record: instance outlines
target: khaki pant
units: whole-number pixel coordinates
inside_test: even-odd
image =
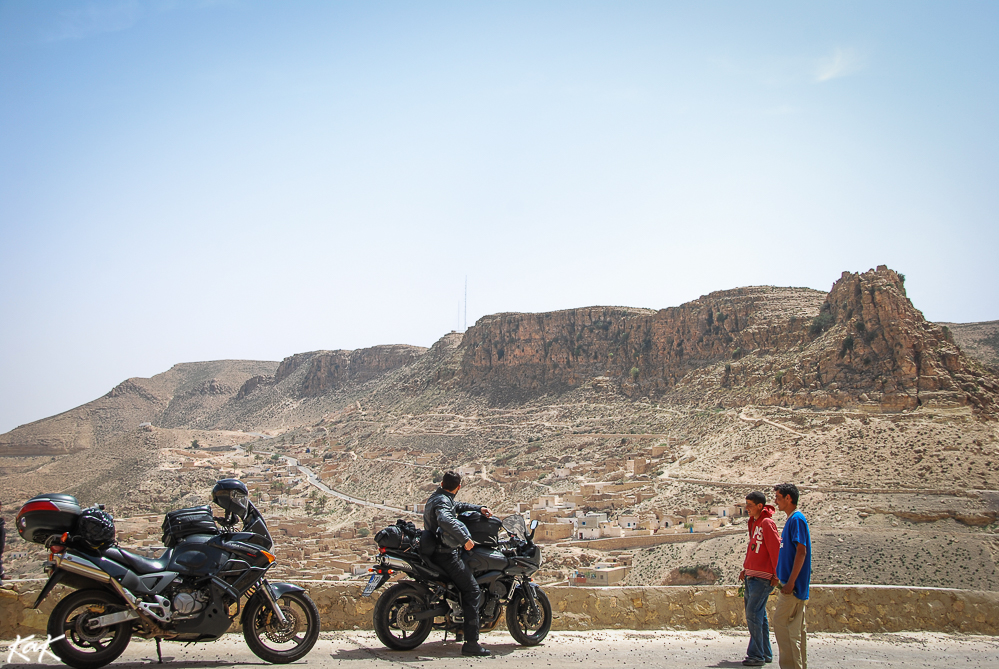
[[[778,593],[778,597],[772,620],[772,626],[776,639],[779,651],[779,669],[807,669],[805,612],[807,601],[798,599],[793,595]]]

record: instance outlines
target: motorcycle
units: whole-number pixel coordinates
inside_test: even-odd
[[[411,650],[423,643],[434,628],[456,632],[462,629],[463,618],[457,589],[434,563],[419,551],[419,537],[413,537],[407,546],[404,541],[397,549],[381,545],[371,578],[362,593],[363,598],[369,596],[384,584],[395,571],[403,572],[413,580],[398,581],[381,594],[374,608],[373,621],[377,637],[386,647],[397,650]],[[530,578],[542,564],[541,548],[532,542],[538,521],[532,521],[530,534],[522,515],[514,515],[503,519],[502,526],[509,538],[495,546],[477,545],[470,551],[463,552],[462,557],[470,567],[483,594],[479,612],[481,632],[492,631],[498,624],[505,604],[507,629],[517,642],[525,646],[536,646],[548,635],[552,621],[552,610],[547,595]]]
[[[319,610],[303,588],[289,583],[271,583],[264,577],[275,561],[272,539],[262,516],[249,499],[245,484],[233,478],[217,482],[211,499],[226,511],[224,518],[213,517],[210,505],[168,512],[163,524],[165,552],[153,560],[116,545],[113,520],[101,505],[82,510],[73,496],[62,494],[40,495],[28,501],[17,514],[16,527],[25,540],[44,544],[51,552],[44,568],[49,577],[33,606],[37,608],[59,582],[75,590],[56,605],[46,624],[53,654],[75,669],[95,669],[111,662],[123,653],[133,635],[155,639],[161,662],[160,641],[203,642],[220,638],[238,617],[246,643],[255,655],[270,663],[289,663],[305,657],[317,641],[320,629]]]

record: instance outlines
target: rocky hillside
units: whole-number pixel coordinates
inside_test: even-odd
[[[989,321],[985,322],[959,324],[957,323],[941,323],[940,325],[947,328],[950,332],[955,342],[962,350],[966,354],[990,367],[993,373],[999,373],[999,321]]]
[[[593,307],[540,314],[503,313],[483,318],[465,333],[448,333],[429,349],[402,345],[296,354],[279,362],[226,361],[178,365],[150,379],[129,379],[95,402],[0,436],[0,500],[7,511],[38,490],[72,490],[84,498],[112,502],[127,513],[158,512],[203,499],[213,474],[200,468],[181,469],[195,440],[219,453],[238,443],[274,459],[281,452],[319,462],[325,483],[348,495],[401,508],[425,500],[440,470],[469,465],[480,471],[463,486],[463,494],[505,512],[544,493],[570,494],[587,480],[638,485],[629,500],[592,508],[619,514],[675,513],[684,507],[737,502],[746,491],[787,479],[800,484],[806,512],[829,559],[816,569],[827,582],[869,582],[875,572],[886,582],[999,589],[997,522],[999,515],[999,423],[996,419],[999,382],[993,369],[961,350],[964,340],[987,341],[991,331],[928,323],[906,297],[902,276],[881,266],[865,273],[844,273],[828,293],[802,288],[751,287],[713,293],[681,306],[656,311],[615,307]],[[715,564],[722,580],[735,581],[742,539],[730,535],[636,556],[636,577],[659,583],[675,569]],[[332,526],[392,521],[362,506],[331,498],[323,519]],[[962,546],[974,568],[956,582],[945,567],[954,546]],[[654,457],[654,465],[642,476],[626,472],[626,459]],[[553,554],[552,565],[589,564],[584,557]],[[913,562],[905,551],[918,544],[922,557]]]
[[[234,396],[246,380],[256,375],[273,373],[278,363],[250,361],[216,361],[178,364],[167,371],[150,378],[132,378],[122,382],[101,398],[55,416],[24,425],[0,436],[0,455],[54,455],[72,453],[106,443],[146,422],[169,425],[197,422],[202,416],[212,413]]]
[[[973,406],[984,415],[995,415],[997,388],[979,364],[963,355],[943,327],[927,322],[906,297],[902,278],[883,266],[862,274],[845,273],[828,294],[808,289],[754,287],[714,293],[681,306],[655,312],[631,309],[589,308],[541,314],[501,314],[483,318],[465,334],[461,365],[453,380],[459,387],[504,399],[577,387],[596,378],[606,379],[629,397],[663,398],[676,391],[688,401],[711,401],[726,407],[753,404],[822,408],[860,406],[879,411],[901,411],[927,404],[937,406]]]

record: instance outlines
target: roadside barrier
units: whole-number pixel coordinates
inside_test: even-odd
[[[912,587],[835,585],[812,585],[806,620],[810,632],[845,632],[868,633],[916,631],[945,632],[999,636],[999,592]],[[553,607],[554,630],[625,629],[648,630],[656,629],[695,630],[745,627],[743,602],[734,586],[584,587],[544,586]],[[0,589],[0,641],[45,632],[48,614],[67,591],[62,585],[43,604],[40,610],[29,609],[45,581],[39,580],[5,581]],[[295,581],[308,589],[320,610],[323,630],[370,629],[375,598],[360,598],[361,582]]]

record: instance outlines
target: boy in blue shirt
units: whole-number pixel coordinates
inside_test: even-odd
[[[776,506],[788,516],[782,534],[775,575],[782,585],[773,617],[773,627],[779,651],[779,669],[807,669],[805,609],[808,598],[811,569],[811,545],[809,527],[803,514],[796,509],[800,493],[794,484],[783,483],[774,486]]]

